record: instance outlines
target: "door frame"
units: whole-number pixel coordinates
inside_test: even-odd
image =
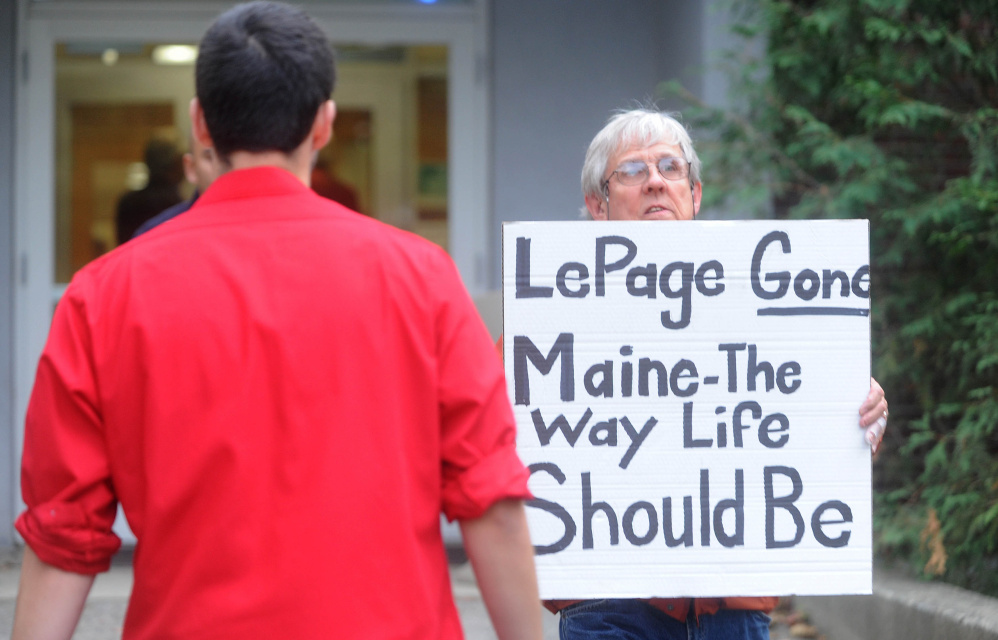
[[[48,333],[53,309],[64,288],[55,284],[55,44],[62,41],[198,41],[212,19],[234,2],[217,2],[106,0],[60,0],[49,2],[20,0],[16,110],[16,140],[14,174],[15,195],[14,391],[13,416],[17,460],[22,449],[24,417],[37,363]],[[471,0],[467,5],[359,5],[309,3],[306,8],[332,41],[373,46],[392,44],[445,44],[448,48],[448,159],[449,249],[472,296],[488,290],[489,239],[490,111],[488,71],[489,0]],[[20,497],[19,474],[15,474],[15,515],[24,507]]]

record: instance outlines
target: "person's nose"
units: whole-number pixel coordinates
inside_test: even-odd
[[[656,165],[650,165],[649,170],[648,177],[645,182],[645,190],[654,191],[664,190],[666,185],[666,181]]]

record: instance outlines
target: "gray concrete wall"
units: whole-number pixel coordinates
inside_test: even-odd
[[[499,248],[502,222],[524,220],[577,220],[581,206],[580,170],[588,144],[614,110],[656,98],[658,83],[677,77],[696,93],[702,91],[701,71],[704,41],[701,37],[706,11],[700,2],[689,0],[544,0],[496,0],[492,3],[493,187],[494,225],[491,261],[495,287],[499,287]]]
[[[12,546],[14,539],[12,523],[14,475],[17,471],[13,453],[15,446],[13,423],[13,295],[13,264],[14,260],[13,219],[14,93],[16,74],[16,18],[17,0],[0,0],[0,549]]]
[[[793,598],[796,608],[808,614],[815,625],[830,640],[998,640],[998,600],[942,583],[931,583],[908,579],[896,574],[877,569],[874,573],[873,596],[801,597]]]

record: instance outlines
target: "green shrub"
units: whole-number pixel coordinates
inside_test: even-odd
[[[730,206],[776,217],[869,218],[871,227],[874,374],[886,390],[892,413],[887,438],[875,468],[875,542],[878,556],[912,565],[921,573],[998,596],[998,4],[990,0],[951,2],[904,0],[761,0],[732,6],[746,50],[729,52],[723,61],[736,72],[734,93],[743,104],[730,112],[709,108],[676,83],[665,83],[663,91],[689,101],[683,114],[697,136],[705,167],[705,206]],[[767,41],[760,56],[753,57],[751,43],[761,36]]]

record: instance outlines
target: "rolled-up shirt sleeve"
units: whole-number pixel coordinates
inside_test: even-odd
[[[442,433],[442,492],[443,512],[450,520],[479,518],[493,503],[503,499],[528,499],[532,497],[527,486],[529,474],[516,452],[516,429],[505,383],[503,370],[485,326],[451,264],[449,272],[451,295],[443,299],[438,318],[438,363]]]
[[[63,570],[83,574],[92,574],[107,570],[112,556],[120,546],[120,540],[112,531],[117,505],[112,485],[93,365],[92,348],[81,287],[71,285],[57,308],[47,343],[40,360],[27,412],[21,475],[22,496],[27,508],[16,521],[15,526],[26,542],[42,561]]]

